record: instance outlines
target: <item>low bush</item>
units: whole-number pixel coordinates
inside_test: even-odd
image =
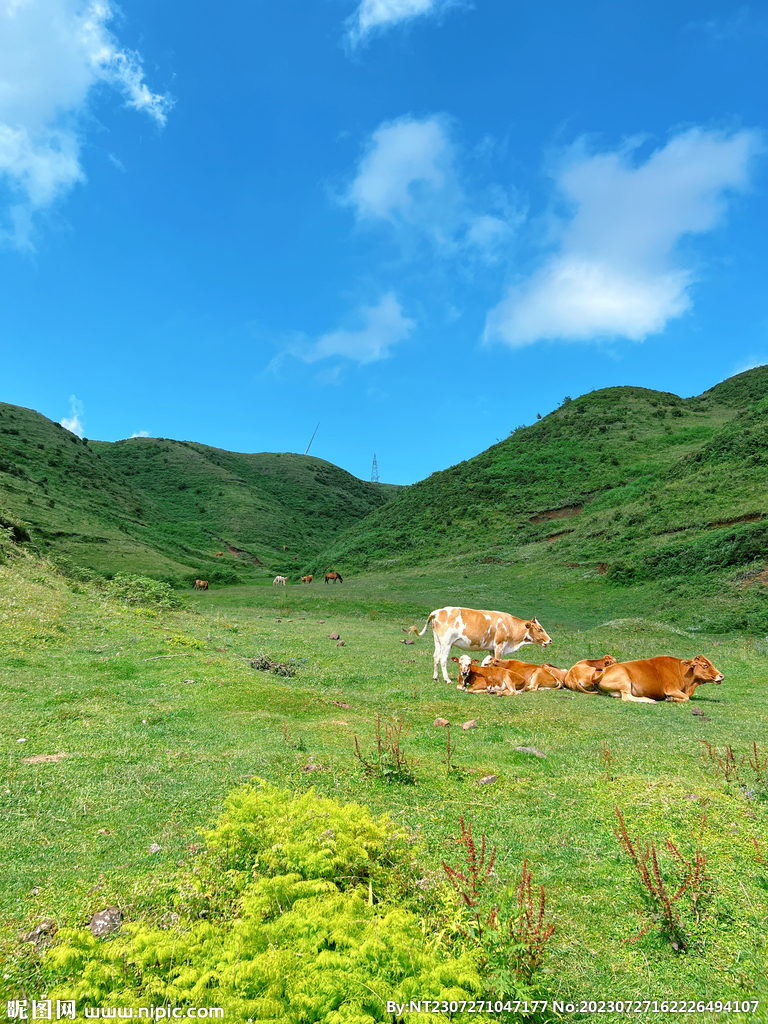
[[[310,792],[295,795],[264,782],[233,791],[217,825],[205,835],[207,849],[178,888],[178,922],[166,930],[137,922],[125,925],[117,937],[97,940],[88,930],[62,928],[41,966],[51,1000],[73,999],[92,1006],[132,1006],[166,1003],[223,1007],[227,1019],[292,1022],[392,1021],[386,999],[408,1004],[411,999],[472,1000],[484,994],[484,980],[474,946],[446,933],[419,897],[417,864],[410,839],[385,816],[375,819],[362,804],[342,804]]]

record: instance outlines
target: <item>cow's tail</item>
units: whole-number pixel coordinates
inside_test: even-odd
[[[419,636],[423,636],[425,633],[432,620],[437,613],[436,611],[432,611],[428,617],[424,627],[418,634]]]

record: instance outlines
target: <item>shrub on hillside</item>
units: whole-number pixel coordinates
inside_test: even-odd
[[[115,575],[113,579],[106,581],[104,585],[104,591],[110,597],[129,605],[140,605],[167,609],[179,607],[181,602],[168,583],[137,575],[120,573]]]
[[[385,999],[407,1004],[411,999],[468,1000],[480,998],[485,985],[475,948],[435,915],[440,902],[421,884],[410,840],[386,816],[376,819],[365,806],[353,803],[345,805],[310,792],[295,795],[263,781],[232,792],[218,824],[205,835],[207,849],[178,889],[179,922],[167,930],[140,923],[127,924],[118,937],[100,941],[84,929],[61,929],[42,966],[49,999],[74,999],[96,1006],[164,1004],[222,1006],[228,1019],[292,1022],[391,1021]],[[445,886],[433,886],[454,918],[461,912]]]

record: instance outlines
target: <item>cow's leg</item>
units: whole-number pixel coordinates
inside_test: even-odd
[[[445,642],[439,644],[436,638],[435,666],[434,679],[437,680],[438,662],[442,671],[443,678],[446,683],[450,684],[451,680],[448,674],[447,667],[447,663],[452,644]]]
[[[441,650],[441,645],[436,634],[434,640],[434,648],[433,663],[434,667],[433,676],[433,680],[437,682],[438,678]]]
[[[689,695],[682,691],[678,690],[669,692],[666,696],[666,700],[672,702],[685,702],[690,700]]]

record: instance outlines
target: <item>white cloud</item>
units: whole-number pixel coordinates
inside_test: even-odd
[[[346,22],[348,29],[347,38],[353,47],[360,43],[373,33],[384,30],[395,24],[407,21],[420,16],[437,15],[455,4],[456,0],[361,0],[359,6]]]
[[[383,296],[377,306],[362,306],[355,317],[363,324],[358,330],[338,330],[324,335],[302,354],[305,360],[311,362],[335,356],[340,356],[357,362],[363,365],[387,358],[390,354],[390,348],[408,337],[416,325],[414,321],[403,316],[401,307],[393,293],[389,292]]]
[[[459,178],[457,150],[450,137],[450,122],[442,115],[433,115],[422,119],[407,116],[380,125],[373,133],[357,168],[356,176],[341,201],[355,209],[358,220],[362,222],[385,222],[403,234],[414,231],[428,236],[443,252],[471,251],[490,257],[509,235],[511,218],[505,197],[497,190],[493,202],[499,215],[476,209],[477,203],[471,201]]]
[[[136,438],[146,438],[151,436],[147,430],[141,430],[130,435],[131,439]]]
[[[84,427],[82,419],[84,412],[84,407],[82,402],[77,399],[75,395],[70,395],[70,410],[71,416],[62,418],[60,422],[63,427],[82,438],[84,434]]]
[[[529,279],[510,288],[506,298],[487,316],[485,340],[501,339],[516,348],[542,339],[589,340],[620,336],[638,341],[663,329],[668,321],[690,309],[689,287],[695,276],[676,251],[681,237],[710,230],[723,220],[730,193],[747,188],[751,160],[762,148],[758,133],[745,130],[729,134],[695,128],[677,135],[640,165],[632,157],[640,141],[632,140],[617,152],[589,153],[583,141],[571,150],[555,175],[558,188],[572,208],[572,217],[558,228],[559,247]]]
[[[85,178],[80,164],[81,120],[87,112],[89,97],[96,86],[106,83],[123,94],[127,106],[147,113],[161,127],[171,103],[168,97],[152,93],[144,81],[140,55],[122,48],[107,26],[114,14],[108,0],[0,0],[0,177],[4,179],[12,197],[5,210],[6,226],[0,230],[0,237],[22,249],[32,249],[32,215],[49,206]]]

